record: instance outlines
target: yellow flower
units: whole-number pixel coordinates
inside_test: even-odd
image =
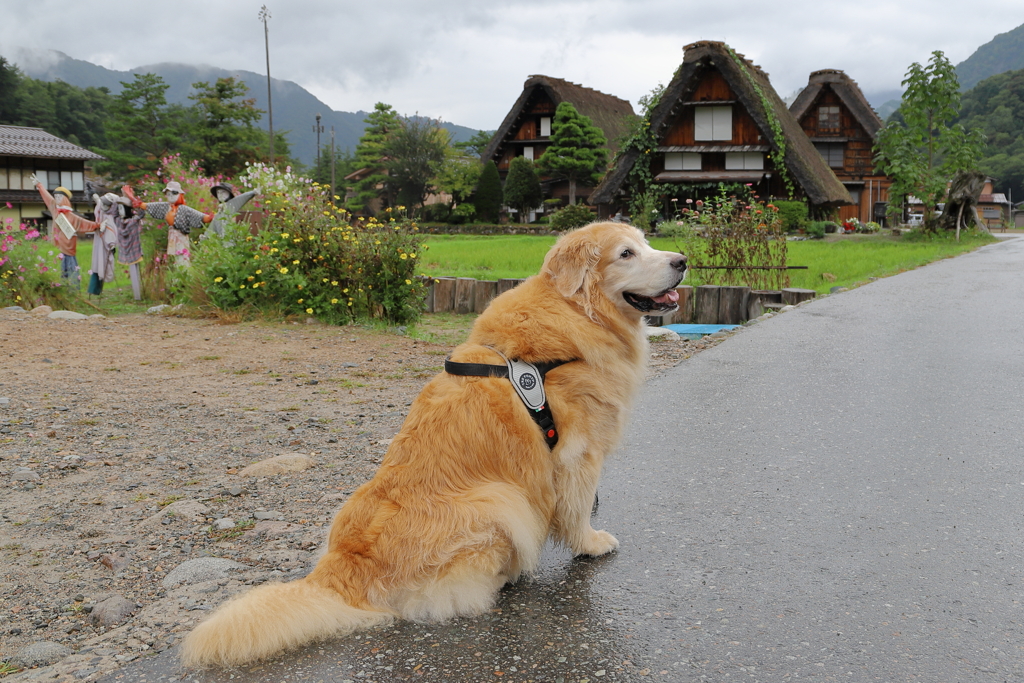
[[[283,238],[287,238],[289,237],[289,233],[281,233],[281,237]]]
[[[277,248],[271,248],[270,251],[271,254],[275,253],[279,251]]]
[[[348,288],[344,288],[343,291],[343,293],[348,293],[349,291],[349,289]]]
[[[401,254],[400,255],[400,259],[405,260],[408,258],[407,254],[403,253]]]
[[[409,254],[410,258],[416,258],[416,254],[415,253],[411,253]]]
[[[279,270],[279,272],[283,274],[287,274],[288,272],[288,268],[286,267],[281,267]]]
[[[240,284],[240,289],[245,289],[247,285],[243,284],[241,286]]]
[[[332,281],[331,284],[333,286],[337,286],[338,284],[338,282],[336,281]]]
[[[329,281],[328,278],[323,278],[322,281],[323,282],[325,283]]]
[[[411,280],[407,279],[405,280],[405,284],[410,285],[412,284]]]
[[[256,254],[258,255],[254,255],[254,260],[258,260],[260,259],[260,255]]]
[[[312,314],[313,312],[313,308],[307,308],[306,310],[307,314]]]
[[[337,298],[333,298],[331,301],[332,304],[336,304],[338,303],[338,299]]]
[[[298,286],[297,284],[297,288],[300,290],[303,289],[303,285],[299,284]]]
[[[223,281],[223,277],[217,276],[214,280],[215,283],[219,283],[219,282]]]
[[[263,273],[261,269],[259,269],[254,272],[258,275]]]
[[[293,265],[295,265],[299,264],[300,261],[296,259],[292,261]]]
[[[302,303],[304,302],[304,299],[298,299],[297,303],[301,304]]]

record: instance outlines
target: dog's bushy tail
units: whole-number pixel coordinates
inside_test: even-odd
[[[363,610],[348,605],[337,592],[304,579],[288,583],[274,583],[261,586],[231,600],[220,607],[207,619],[196,627],[182,644],[181,659],[184,666],[235,666],[273,656],[281,651],[324,638],[341,635],[387,622],[392,618],[389,613]]]

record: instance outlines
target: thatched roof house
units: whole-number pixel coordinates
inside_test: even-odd
[[[630,121],[634,116],[633,108],[628,101],[563,79],[534,74],[525,81],[523,90],[481,156],[482,161],[494,160],[503,179],[512,159],[519,155],[535,160],[541,156],[550,143],[551,125],[557,106],[563,102],[569,102],[583,115],[591,119],[592,123],[603,131],[607,139],[611,157],[617,152],[619,142],[628,131]],[[546,193],[561,196],[562,190],[566,196],[569,190],[558,184],[546,183]],[[581,188],[583,197],[588,190]]]
[[[771,85],[767,74],[723,43],[704,41],[685,46],[683,62],[650,115],[650,127],[656,146],[650,150],[627,149],[619,156],[610,172],[590,196],[590,203],[597,205],[604,216],[626,199],[627,180],[641,153],[650,159],[650,170],[655,183],[667,186],[705,185],[716,182],[753,184],[762,195],[787,196],[791,190],[815,207],[831,208],[850,203],[849,194],[830,170]],[[665,187],[670,195],[679,188]]]
[[[828,69],[812,72],[807,85],[789,108],[823,158],[850,193],[854,204],[841,208],[840,217],[844,219],[856,217],[863,221],[878,220],[884,215],[890,179],[874,171],[873,146],[884,123],[870,105],[856,82],[841,70]]]

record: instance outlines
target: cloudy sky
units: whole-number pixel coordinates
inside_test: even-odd
[[[970,56],[979,46],[1024,23],[1022,0],[975,0],[967,4],[945,0],[789,0],[785,2],[662,0],[388,0],[268,0],[271,76],[299,83],[337,111],[370,110],[376,101],[388,102],[403,114],[419,113],[481,130],[498,127],[531,73],[564,78],[629,100],[632,104],[660,83],[667,83],[682,60],[682,46],[700,40],[722,40],[766,70],[783,98],[804,86],[811,71],[826,68],[844,69],[868,93],[897,89],[910,63],[928,61],[931,51],[942,50],[954,65]],[[263,25],[259,20],[260,0],[187,0],[114,3],[85,0],[0,0],[0,48],[19,46],[54,49],[119,71],[162,62],[181,62],[266,73]]]

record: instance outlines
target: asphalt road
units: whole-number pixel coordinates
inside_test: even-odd
[[[1016,681],[1024,677],[1024,255],[1024,238],[1012,240],[816,301],[742,331],[717,347],[702,353],[646,386],[621,452],[606,468],[594,527],[608,529],[622,542],[616,554],[594,560],[575,560],[552,550],[537,578],[506,590],[496,610],[489,615],[438,626],[407,624],[314,646],[258,667],[187,675],[193,681],[590,681]],[[178,679],[172,652],[134,664],[104,680],[110,683]]]

